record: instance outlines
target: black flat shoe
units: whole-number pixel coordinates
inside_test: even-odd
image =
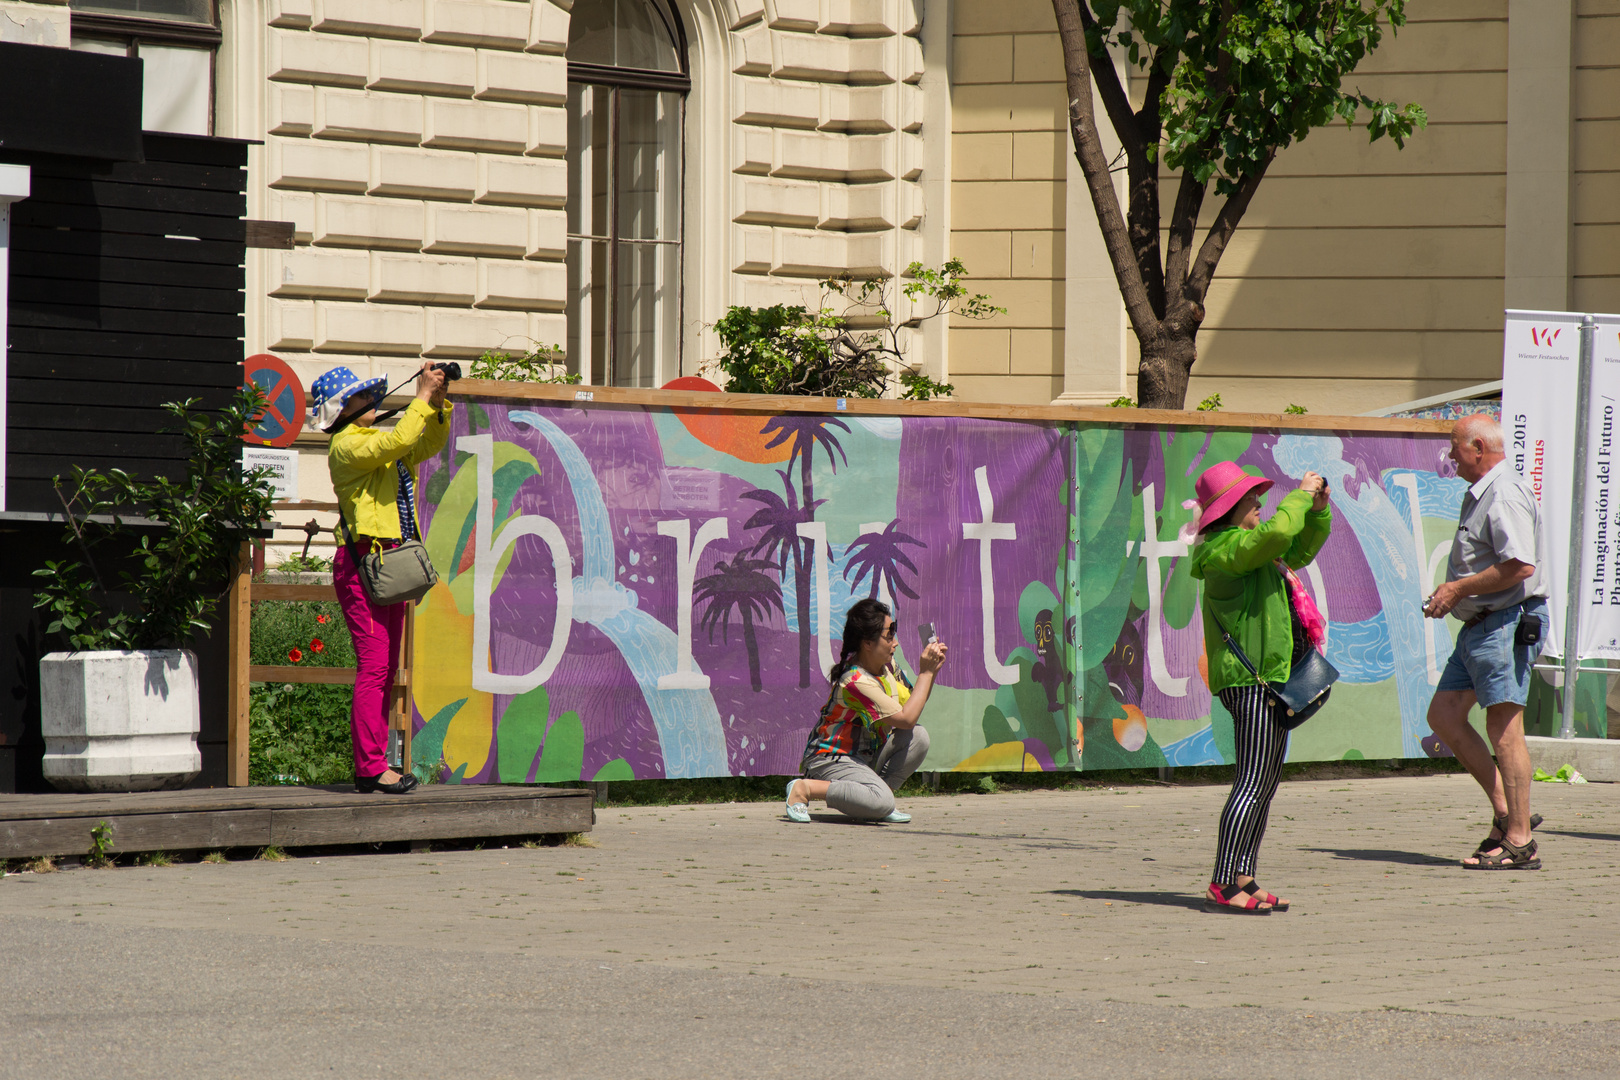
[[[407,794],[417,787],[419,782],[413,774],[403,774],[399,780],[388,784],[380,783],[380,775],[372,777],[355,776],[355,790],[359,793]]]

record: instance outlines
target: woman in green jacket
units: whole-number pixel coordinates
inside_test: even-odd
[[[1327,483],[1317,473],[1307,471],[1298,489],[1285,497],[1270,520],[1260,521],[1261,500],[1273,481],[1247,474],[1234,462],[1222,462],[1206,470],[1196,483],[1199,541],[1192,554],[1191,575],[1204,581],[1203,616],[1209,686],[1233,717],[1236,762],[1233,786],[1220,819],[1215,871],[1204,902],[1205,910],[1251,915],[1287,910],[1289,902],[1259,888],[1254,880],[1258,852],[1287,750],[1287,733],[1276,714],[1277,705],[1226,645],[1220,630],[1223,625],[1266,682],[1286,682],[1297,652],[1320,644],[1321,624],[1313,609],[1303,621],[1290,598],[1291,586],[1304,595],[1293,570],[1311,563],[1328,537],[1331,525]]]

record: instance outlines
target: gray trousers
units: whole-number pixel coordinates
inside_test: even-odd
[[[893,732],[872,766],[846,755],[819,754],[809,756],[802,765],[805,778],[830,782],[826,802],[829,807],[859,820],[883,820],[895,809],[894,794],[921,765],[926,756],[930,743],[927,731],[919,725],[909,730]]]

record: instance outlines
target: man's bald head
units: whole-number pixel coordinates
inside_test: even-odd
[[[1455,421],[1451,434],[1450,458],[1456,463],[1459,476],[1471,483],[1476,482],[1504,459],[1502,430],[1497,420],[1488,414],[1478,413]]]
[[[1453,426],[1453,435],[1461,435],[1464,441],[1471,443],[1478,441],[1484,450],[1499,454],[1503,452],[1504,438],[1500,424],[1494,417],[1485,413],[1478,413],[1459,419]]]

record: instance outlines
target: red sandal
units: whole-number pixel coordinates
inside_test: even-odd
[[[1242,887],[1242,891],[1257,898],[1260,902],[1270,904],[1273,911],[1286,912],[1289,908],[1289,903],[1281,900],[1275,895],[1260,889],[1252,878],[1249,883]]]
[[[1246,915],[1270,915],[1273,908],[1261,905],[1266,902],[1256,896],[1246,892],[1244,888],[1235,884],[1223,886],[1212,882],[1209,887],[1203,902],[1204,911]]]

